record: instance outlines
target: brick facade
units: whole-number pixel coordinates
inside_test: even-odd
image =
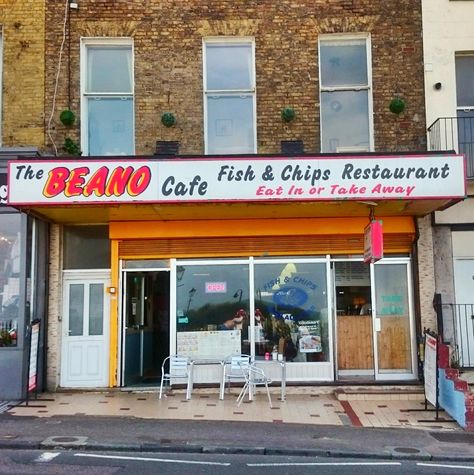
[[[279,153],[281,140],[304,140],[306,152],[319,152],[319,85],[317,53],[318,35],[332,33],[367,32],[371,34],[375,144],[376,151],[425,151],[425,130],[423,92],[423,73],[420,1],[404,0],[396,3],[362,0],[243,1],[238,6],[232,1],[197,2],[193,0],[167,1],[149,0],[145,2],[80,0],[78,10],[70,10],[70,47],[66,47],[59,81],[54,138],[60,148],[67,135],[79,139],[79,122],[71,132],[58,121],[60,111],[69,106],[80,116],[79,71],[80,37],[131,37],[134,41],[135,67],[135,133],[137,154],[152,154],[157,140],[179,140],[181,144],[180,154],[203,154],[202,39],[209,36],[249,36],[255,38],[256,48],[257,128],[258,153]],[[50,115],[64,18],[64,2],[47,2],[46,61],[46,115]],[[399,94],[407,103],[406,111],[398,116],[389,111],[389,101]],[[295,121],[286,126],[279,116],[284,106],[293,106],[297,114]],[[164,111],[174,112],[178,124],[170,130],[161,125],[160,118]]]
[[[45,1],[41,0],[20,1],[16,0],[0,0],[0,28],[3,38],[3,69],[1,145],[5,147],[36,146],[40,148],[44,146],[44,61]]]

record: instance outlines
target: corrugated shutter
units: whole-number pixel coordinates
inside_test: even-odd
[[[363,254],[364,238],[362,234],[341,236],[337,235],[290,236],[238,237],[185,238],[165,239],[141,239],[119,240],[119,258],[161,258],[184,257],[226,257],[230,256],[309,255],[342,254]],[[386,253],[406,253],[410,252],[413,236],[405,233],[384,234],[384,249]]]

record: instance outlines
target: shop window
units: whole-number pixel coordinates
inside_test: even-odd
[[[177,279],[177,351],[191,356],[204,357],[224,357],[234,353],[250,353],[249,332],[249,264],[218,264],[216,265],[180,265],[180,274]]]
[[[64,269],[68,270],[73,269],[110,269],[110,242],[108,238],[108,226],[64,226]]]
[[[284,355],[287,361],[306,362],[329,361],[328,310],[326,272],[326,263],[303,263],[290,261],[286,263],[255,264],[255,311],[256,315],[255,344],[255,351],[257,356],[264,356],[266,352],[276,351]]]
[[[81,59],[82,73],[81,87],[82,93],[82,122],[81,137],[83,154],[91,156],[120,155],[134,155],[134,106],[133,53],[131,40],[125,39],[103,39],[99,40],[85,39],[82,44],[82,55]]]
[[[246,39],[239,39],[225,40],[206,40],[204,44],[204,104],[205,126],[205,148],[206,154],[239,154],[256,153],[256,125],[255,114],[256,105],[254,59],[254,44],[252,40]]]
[[[176,282],[177,290],[177,352],[191,357],[208,358],[222,358],[236,353],[253,354],[258,358],[275,351],[284,355],[287,361],[304,362],[330,361],[326,271],[326,263],[305,263],[288,261],[280,263],[256,263],[254,267],[254,288],[249,292],[249,265],[236,263],[204,265],[179,265]],[[255,311],[253,322],[249,312],[253,300]],[[251,347],[251,336],[253,326],[255,347]]]
[[[18,321],[20,314],[20,300],[21,260],[21,228],[22,216],[19,212],[9,214],[1,214],[0,218],[0,326],[0,347],[17,346]]]
[[[456,77],[457,108],[458,126],[458,152],[465,154],[468,162],[468,170],[472,170],[474,165],[474,90],[473,86],[474,68],[474,55],[457,55],[455,59]]]
[[[365,36],[344,37],[332,36],[322,36],[319,42],[320,100],[321,138],[321,152],[347,153],[369,151],[373,150],[372,127],[372,108],[370,44],[369,39]]]

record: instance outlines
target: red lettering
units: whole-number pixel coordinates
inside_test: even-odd
[[[136,196],[142,193],[148,186],[150,182],[151,178],[151,173],[150,169],[146,166],[142,166],[133,173],[130,178],[127,189],[130,196]]]
[[[113,170],[105,190],[105,195],[109,197],[114,195],[115,196],[120,196],[124,194],[130,177],[133,172],[134,168],[130,166],[125,168],[123,167],[118,167]]]
[[[66,184],[66,187],[64,193],[66,197],[71,197],[78,196],[82,194],[83,190],[82,188],[85,182],[84,176],[88,174],[91,170],[87,167],[79,167],[71,171],[70,177]]]
[[[94,193],[97,197],[101,197],[106,193],[107,177],[109,171],[107,167],[101,167],[93,174],[84,188],[83,195],[87,197]]]
[[[68,179],[70,173],[68,169],[64,167],[58,167],[49,171],[47,180],[43,190],[43,195],[48,198],[51,198],[63,192],[65,188],[67,179]]]

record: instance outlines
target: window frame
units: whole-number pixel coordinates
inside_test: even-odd
[[[464,112],[469,112],[474,111],[474,102],[470,105],[468,105],[462,106],[458,104],[457,93],[457,83],[458,79],[456,69],[457,71],[457,59],[463,57],[470,57],[474,59],[474,52],[455,52],[455,74],[456,96],[456,114],[457,118],[459,116],[457,115],[459,111]],[[474,72],[474,67],[473,69],[473,74]]]
[[[88,126],[89,122],[88,97],[114,98],[129,97],[132,99],[132,147],[135,152],[135,70],[134,66],[135,62],[134,55],[134,43],[132,38],[124,37],[82,37],[80,49],[80,66],[81,120],[81,130],[80,135],[81,145],[81,149],[84,156],[89,156]],[[88,47],[108,47],[112,48],[118,46],[130,46],[132,58],[131,65],[131,92],[96,92],[86,92],[87,78]]]
[[[255,53],[255,40],[253,37],[239,36],[233,37],[228,36],[226,37],[209,37],[203,38],[202,45],[203,90],[203,105],[204,127],[204,151],[205,155],[209,155],[208,119],[208,109],[207,100],[208,96],[217,95],[221,95],[225,97],[240,96],[244,95],[252,97],[253,117],[252,116],[253,136],[253,153],[257,153],[257,130],[256,121],[257,117],[256,108],[256,76]],[[251,47],[252,63],[250,72],[252,81],[251,87],[247,89],[207,89],[207,44],[220,44],[224,45],[247,44]]]
[[[333,153],[328,150],[323,150],[323,117],[321,107],[323,92],[350,91],[358,91],[367,90],[367,96],[368,128],[369,136],[369,140],[368,151],[365,147],[351,146],[340,146],[341,151],[335,153],[366,152],[374,152],[374,128],[373,123],[374,119],[373,106],[372,62],[371,47],[371,38],[370,33],[351,33],[349,34],[323,34],[318,36],[318,67],[319,89],[319,129],[320,149],[321,153]],[[366,50],[367,78],[367,85],[362,86],[360,85],[322,86],[321,67],[321,43],[325,41],[352,41],[354,40],[365,40]]]

